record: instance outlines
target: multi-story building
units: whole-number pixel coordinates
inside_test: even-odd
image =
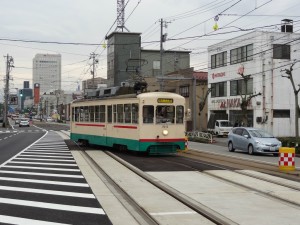
[[[36,54],[34,58],[33,59],[33,83],[39,83],[40,85],[40,92],[41,94],[46,92],[50,90],[61,90],[61,55],[59,54]]]
[[[299,74],[300,58],[300,34],[292,32],[293,28],[290,20],[284,20],[282,26],[282,32],[274,32],[256,31],[213,45],[208,47],[208,83],[211,90],[208,100],[208,118],[213,113],[227,114],[230,121],[234,123],[239,123],[243,115],[241,108],[242,97],[247,97],[254,96],[249,103],[247,109],[248,123],[243,126],[251,126],[264,129],[272,133],[276,136],[295,136],[295,94],[292,86],[291,79],[287,79],[286,69],[289,71],[294,64],[292,73],[295,86],[299,90],[300,80]]]

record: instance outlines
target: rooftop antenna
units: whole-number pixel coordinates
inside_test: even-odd
[[[129,32],[130,32],[125,26],[125,20],[124,22],[125,14],[125,7],[124,0],[117,0],[117,26],[115,31],[121,30],[119,31],[124,32],[124,29]]]

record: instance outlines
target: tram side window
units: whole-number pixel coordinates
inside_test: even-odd
[[[138,122],[138,112],[139,108],[138,104],[132,104],[132,123],[133,123],[137,124]]]
[[[120,123],[124,123],[124,114],[123,109],[123,107],[124,109],[123,104],[118,104],[117,107],[117,122]]]
[[[77,107],[72,108],[74,109],[73,114],[73,121],[78,122],[79,122],[80,110],[80,109],[81,108]]]
[[[175,113],[175,107],[173,106],[163,105],[159,105],[161,106],[157,106],[156,111],[156,123],[174,123]]]
[[[100,106],[95,106],[95,122],[100,122]]]
[[[116,123],[117,121],[117,106],[115,105],[113,105],[113,122]]]
[[[84,106],[83,111],[83,121],[88,122],[89,122],[89,110],[88,106]]]
[[[125,119],[125,123],[131,123],[131,113],[132,115],[131,110],[131,104],[124,104],[124,111]]]
[[[79,119],[80,122],[84,121],[84,108],[82,105],[80,108],[80,113],[79,116],[80,114]]]
[[[100,122],[105,122],[105,105],[101,105],[100,108]]]
[[[94,122],[95,121],[94,116],[95,110],[95,106],[88,106],[89,114],[89,122]]]
[[[152,105],[146,105],[144,106],[143,107],[143,123],[153,123],[154,119],[154,106]]]
[[[184,107],[182,106],[176,106],[176,123],[181,124],[183,123],[184,113]]]
[[[107,117],[108,123],[112,123],[112,106],[110,105],[108,106],[107,107]]]

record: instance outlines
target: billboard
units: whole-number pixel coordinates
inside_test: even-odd
[[[34,103],[35,105],[39,104],[40,98],[40,84],[39,83],[35,83],[34,86]]]

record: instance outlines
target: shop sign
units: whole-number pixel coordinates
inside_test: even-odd
[[[218,73],[214,73],[210,76],[212,76],[212,80],[213,79],[220,77],[224,77],[225,76],[225,72],[222,72]]]
[[[240,107],[241,101],[241,99],[239,98],[235,98],[231,99],[224,99],[212,100],[211,103],[215,103],[219,104],[219,108],[221,109],[228,108],[235,108]],[[251,108],[252,104],[251,101],[250,101],[248,106],[250,106]]]

